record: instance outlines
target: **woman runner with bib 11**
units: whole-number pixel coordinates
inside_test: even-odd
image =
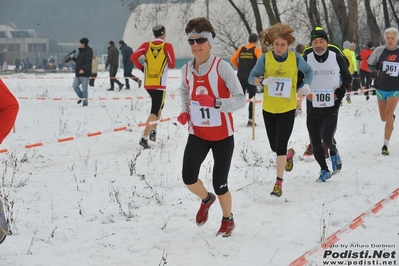
[[[196,216],[196,222],[198,226],[204,225],[208,218],[208,211],[216,199],[215,194],[208,192],[202,182],[198,177],[201,165],[211,149],[214,161],[212,177],[213,187],[219,201],[223,215],[220,228],[216,234],[225,237],[230,236],[235,227],[232,211],[232,200],[228,185],[228,178],[234,147],[234,129],[232,112],[245,107],[246,103],[244,94],[239,81],[232,67],[220,58],[210,54],[214,39],[216,35],[211,23],[205,17],[198,17],[189,21],[185,29],[190,47],[194,58],[182,67],[182,82],[180,87],[182,103],[182,111],[177,120],[184,126],[188,121],[189,134],[184,153],[182,175],[184,183],[191,192],[202,199],[201,204]]]

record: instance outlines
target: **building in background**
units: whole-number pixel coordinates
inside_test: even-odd
[[[15,60],[17,57],[21,59],[25,58],[29,58],[32,64],[35,64],[41,60],[43,55],[48,55],[50,48],[50,39],[46,38],[39,38],[34,30],[31,29],[27,30],[18,30],[6,25],[0,25],[0,61],[1,63],[5,62],[9,65],[14,65]]]

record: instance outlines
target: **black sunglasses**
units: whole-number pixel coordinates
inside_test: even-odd
[[[199,38],[195,39],[188,39],[189,46],[190,45],[194,45],[194,41],[195,42],[198,44],[202,44],[206,42],[207,40],[207,38]]]

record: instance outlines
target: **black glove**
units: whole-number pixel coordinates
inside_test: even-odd
[[[389,77],[391,75],[389,74],[385,71],[381,71],[381,70],[377,72],[377,76],[382,79],[385,79]]]
[[[335,90],[335,94],[338,100],[341,101],[345,95],[346,91],[343,87],[340,87]]]

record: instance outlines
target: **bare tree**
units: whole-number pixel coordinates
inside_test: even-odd
[[[269,19],[269,23],[270,25],[274,25],[278,22],[271,5],[270,0],[263,0],[263,4],[266,10],[267,15]]]
[[[371,6],[370,0],[288,0],[206,0],[207,6],[207,14],[217,30],[217,45],[220,45],[220,50],[227,54],[231,53],[246,42],[248,35],[254,31],[258,33],[265,28],[280,22],[287,23],[293,26],[298,41],[308,40],[309,32],[317,26],[322,26],[329,33],[330,43],[340,43],[341,39],[359,43],[359,23],[361,23],[361,29],[369,29],[372,43],[379,43],[381,34],[380,27],[385,27],[394,20],[399,25],[399,18],[396,11],[399,0],[384,0],[380,2],[376,2]],[[168,7],[176,9],[176,2],[181,5],[181,12],[176,18],[176,27],[173,31],[182,31],[188,20],[198,13],[192,10],[193,5],[205,2],[197,0],[151,0],[148,6],[137,8],[140,4],[148,3],[148,0],[119,0],[121,4],[127,6],[133,12],[138,12],[134,18],[135,28],[148,28],[150,24],[153,25],[159,12],[167,13]],[[361,19],[359,22],[359,13],[367,18],[367,26]],[[362,31],[361,35],[363,40],[370,37]],[[384,21],[383,25],[378,25],[377,21]],[[221,10],[214,7],[224,5]],[[201,8],[201,15],[206,8]],[[278,12],[283,9],[283,13]],[[364,6],[359,3],[364,3]]]
[[[327,28],[327,30],[329,34],[330,39],[329,37],[331,43],[336,43],[335,39],[335,35],[334,35],[332,26],[330,22],[328,9],[326,4],[325,0],[322,0],[323,9],[324,17]]]
[[[389,14],[388,9],[387,2],[388,1],[384,0],[382,2],[383,7],[383,11],[384,17],[385,27],[387,28],[391,27],[390,24]]]
[[[388,0],[391,10],[392,15],[395,21],[397,26],[399,26],[399,19],[393,3],[392,0]],[[398,1],[395,2],[398,3]]]
[[[346,38],[350,41],[353,42],[358,43],[358,5],[357,0],[348,0],[348,30]]]
[[[309,0],[309,2],[305,0],[305,4],[307,12],[309,19],[310,25],[311,23],[311,28],[315,28],[317,26],[321,26],[321,21],[319,12],[317,6],[316,0]]]
[[[380,29],[379,28],[375,17],[372,11],[370,3],[370,0],[364,0],[365,7],[367,16],[367,22],[370,32],[371,40],[374,44],[375,45],[379,44],[381,39]]]

